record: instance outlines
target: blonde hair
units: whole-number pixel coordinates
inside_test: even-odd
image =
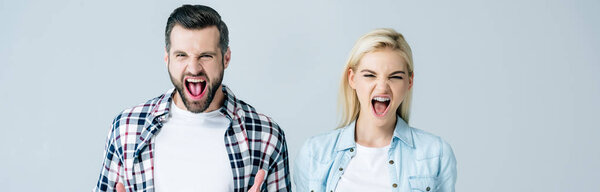
[[[342,76],[340,86],[338,98],[338,106],[340,111],[341,117],[338,128],[345,127],[358,118],[360,108],[360,104],[356,93],[349,84],[348,79],[348,73],[349,69],[356,70],[360,61],[365,54],[368,53],[385,49],[391,49],[398,52],[404,59],[408,69],[408,74],[411,79],[413,76],[413,62],[411,49],[401,33],[399,33],[392,29],[383,28],[374,30],[362,36],[355,44],[346,63]],[[408,92],[405,98],[396,112],[405,122],[409,123],[409,118],[412,94],[412,87]]]

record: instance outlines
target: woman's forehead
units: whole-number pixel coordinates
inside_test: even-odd
[[[382,72],[389,71],[395,71],[400,70],[405,71],[407,67],[405,60],[401,53],[401,52],[389,49],[381,50],[366,53],[361,59],[358,64],[357,70],[368,69],[376,72],[378,71]]]

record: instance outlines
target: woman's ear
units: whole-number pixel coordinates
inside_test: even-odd
[[[409,90],[412,88],[413,84],[414,72],[413,72],[409,78]]]
[[[349,84],[352,89],[355,89],[355,84],[354,79],[355,75],[354,71],[350,68],[350,70],[349,68],[347,72],[348,74],[348,80]]]

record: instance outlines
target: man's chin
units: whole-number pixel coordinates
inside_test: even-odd
[[[208,107],[209,106],[204,105],[205,101],[206,100],[200,100],[192,101],[186,98],[184,104],[186,106],[187,110],[193,113],[201,113],[205,111]]]

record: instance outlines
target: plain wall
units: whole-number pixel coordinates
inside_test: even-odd
[[[415,65],[414,97],[411,125],[443,137],[453,146],[458,162],[457,191],[600,191],[599,173],[600,169],[600,124],[597,119],[600,114],[600,0],[468,1],[297,1],[291,2],[269,1],[172,2],[166,1],[23,1],[1,0],[0,8],[0,191],[87,191],[95,187],[101,166],[105,141],[112,119],[120,111],[159,95],[171,87],[164,61],[164,28],[170,12],[183,3],[199,3],[211,6],[220,12],[230,29],[231,62],[223,81],[241,98],[275,119],[286,132],[291,164],[301,145],[309,137],[335,128],[337,122],[336,103],[339,78],[351,47],[360,36],[375,28],[388,27],[403,33],[413,50]]]

